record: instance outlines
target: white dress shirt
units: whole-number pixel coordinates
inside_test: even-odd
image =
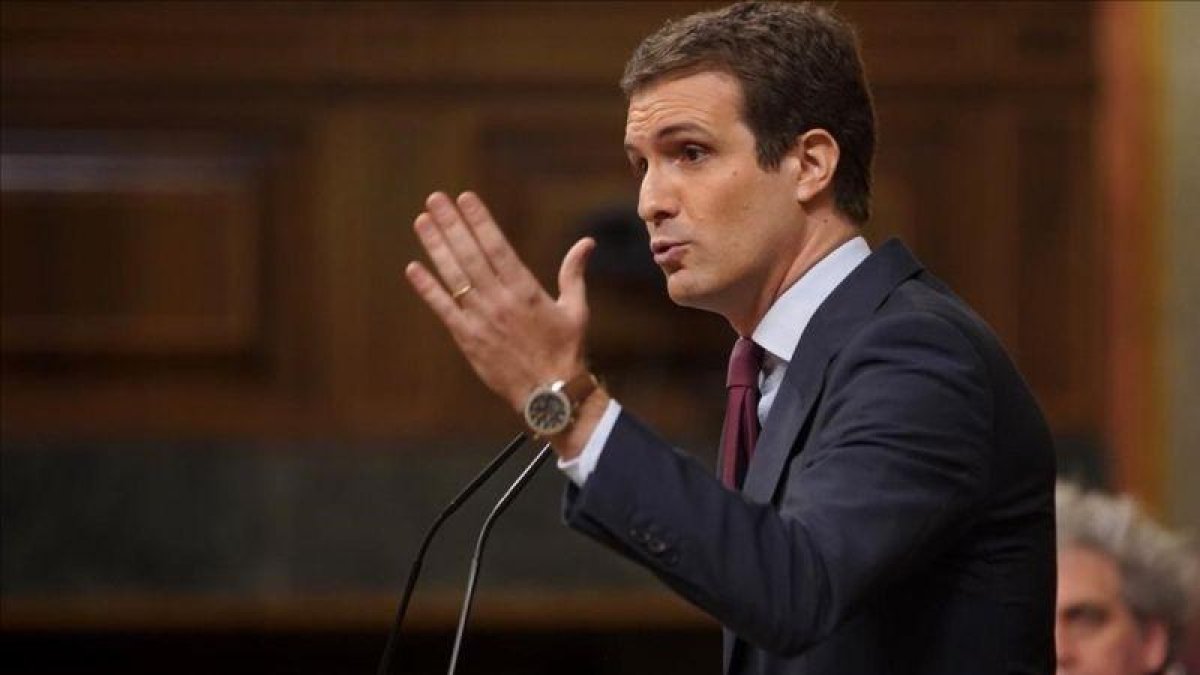
[[[819,261],[777,299],[771,306],[752,334],[751,339],[764,349],[763,367],[759,374],[760,399],[757,412],[760,423],[764,425],[786,371],[788,363],[813,315],[831,293],[870,253],[870,248],[863,237],[857,237],[845,243]],[[611,398],[603,415],[580,454],[568,461],[558,460],[558,467],[580,488],[595,468],[621,410],[620,403]]]

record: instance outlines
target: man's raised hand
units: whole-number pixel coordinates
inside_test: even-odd
[[[559,298],[553,300],[517,256],[481,199],[470,191],[453,200],[438,191],[427,198],[424,210],[414,221],[414,228],[437,273],[436,278],[422,262],[410,262],[404,271],[412,286],[440,319],[481,380],[515,410],[521,410],[528,395],[537,386],[558,379],[568,379],[585,370],[584,345],[588,316],[584,273],[586,260],[596,243],[588,237],[576,242],[563,258],[558,278]]]

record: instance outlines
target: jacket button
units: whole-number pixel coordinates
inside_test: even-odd
[[[644,530],[637,527],[632,527],[629,531],[629,536],[635,541],[639,543],[646,544],[650,538],[648,533]]]
[[[647,544],[647,549],[651,554],[659,555],[668,550],[668,545],[660,539],[651,539]]]

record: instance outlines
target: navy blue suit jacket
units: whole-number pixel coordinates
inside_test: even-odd
[[[803,334],[764,426],[741,493],[726,490],[703,465],[665,443],[630,414],[621,413],[595,469],[581,490],[569,485],[564,509],[567,523],[643,565],[725,626],[725,673],[977,675],[1054,672],[1053,609],[1055,599],[1054,462],[1050,436],[1039,407],[999,343],[981,319],[926,271],[898,241],[890,241],[867,258],[822,304]]]

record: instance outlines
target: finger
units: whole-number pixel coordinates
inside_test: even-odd
[[[462,269],[446,242],[441,230],[427,212],[422,212],[414,221],[414,229],[443,282],[451,292],[466,287],[472,281]]]
[[[427,210],[441,231],[448,248],[462,270],[473,284],[482,291],[495,285],[496,274],[455,204],[442,192],[434,192],[426,201]]]
[[[460,211],[471,229],[483,252],[501,281],[507,284],[520,283],[537,283],[534,277],[515,252],[480,197],[473,192],[468,191],[459,195],[457,202]]]
[[[420,262],[409,262],[405,269],[405,274],[410,284],[418,294],[453,334],[460,328],[463,321],[462,310],[432,274]]]
[[[577,315],[587,312],[585,273],[587,261],[595,247],[595,241],[588,236],[576,242],[564,257],[560,268],[558,280],[559,288],[559,296],[558,303]]]

